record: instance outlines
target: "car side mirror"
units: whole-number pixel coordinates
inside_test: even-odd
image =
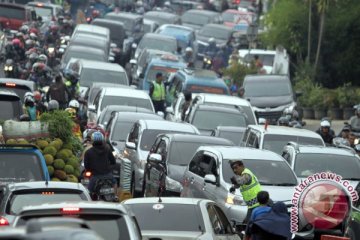
[[[159,111],[155,113],[157,114],[157,115],[163,118],[165,117],[164,113],[160,111]]]
[[[215,185],[217,182],[215,175],[211,174],[207,174],[204,179],[205,183],[207,183]]]
[[[137,60],[136,59],[132,59],[128,62],[130,62],[130,64],[135,65],[137,64]]]
[[[171,107],[167,107],[166,109],[166,113],[173,114],[174,114],[173,108]]]
[[[133,149],[135,150],[136,148],[136,144],[133,142],[128,142],[128,140],[125,144],[126,148]]]
[[[96,109],[95,105],[92,105],[88,106],[88,111],[96,113]]]
[[[162,156],[159,154],[155,153],[151,153],[148,159],[149,162],[155,164],[157,164],[161,162],[162,160]]]

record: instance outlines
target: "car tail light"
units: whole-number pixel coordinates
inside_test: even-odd
[[[5,85],[8,87],[16,87],[16,84],[14,83],[6,83]]]
[[[86,171],[84,174],[85,177],[90,178],[92,174],[90,171]]]
[[[9,226],[9,223],[7,219],[3,217],[0,217],[0,226]]]
[[[80,208],[76,207],[65,207],[61,209],[61,211],[62,213],[71,214],[79,213],[80,212]]]

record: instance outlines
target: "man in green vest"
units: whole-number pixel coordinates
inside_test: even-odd
[[[155,110],[155,112],[160,112],[158,111],[165,113],[165,96],[166,98],[165,86],[163,82],[163,76],[161,72],[158,72],[156,75],[156,80],[151,83],[150,88],[149,94],[152,100]]]
[[[236,188],[240,188],[240,191],[246,204],[248,208],[247,214],[244,220],[245,225],[248,221],[254,208],[260,205],[259,204],[257,199],[257,195],[261,190],[261,186],[256,176],[247,168],[246,168],[241,160],[234,160],[229,162],[233,171],[236,176],[233,176],[231,179],[232,186],[229,191],[234,192]]]

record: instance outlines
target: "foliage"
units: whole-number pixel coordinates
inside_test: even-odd
[[[230,77],[233,81],[233,82],[238,84],[238,86],[241,86],[246,75],[250,74],[254,74],[257,73],[256,67],[252,65],[248,66],[238,63],[234,63],[227,68],[223,70],[223,75],[226,76]]]
[[[67,143],[73,134],[72,132],[73,122],[70,116],[65,111],[61,110],[51,112],[47,113],[43,113],[40,118],[40,121],[48,123],[48,129],[51,136],[51,137],[55,138],[59,138],[63,141]]]
[[[325,89],[319,85],[315,85],[312,89],[310,93],[310,95],[308,101],[309,106],[314,108],[315,109],[325,109],[326,107],[325,99],[324,97],[326,94],[326,89]]]
[[[338,88],[337,91],[337,97],[341,108],[352,107],[360,102],[360,100],[359,89],[354,88],[351,84],[344,84],[343,86]]]

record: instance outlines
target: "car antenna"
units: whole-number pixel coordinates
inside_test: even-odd
[[[264,127],[265,130],[267,130],[269,123],[268,119],[266,119]]]
[[[47,187],[48,185],[48,179],[46,179],[45,184]]]
[[[159,195],[158,203],[162,203],[161,195]]]

